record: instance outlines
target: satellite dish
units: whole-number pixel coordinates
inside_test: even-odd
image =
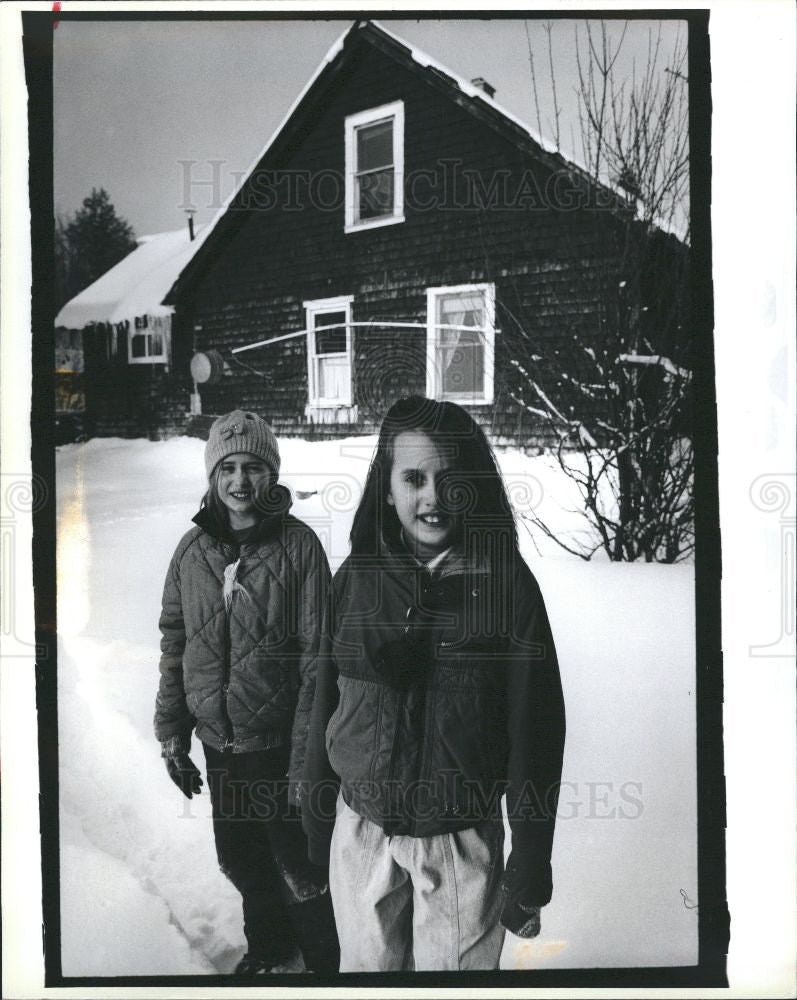
[[[224,359],[218,350],[209,350],[205,352],[197,352],[192,358],[190,364],[190,371],[192,379],[199,384],[217,384],[224,375]]]

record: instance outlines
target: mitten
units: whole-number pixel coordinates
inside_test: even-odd
[[[187,753],[181,752],[175,755],[164,758],[167,771],[171,779],[187,798],[191,799],[194,794],[199,794],[203,783],[199,769],[193,763]]]
[[[532,852],[513,849],[508,859],[500,887],[505,900],[500,919],[503,926],[512,933],[520,937],[529,938],[536,937],[540,932],[540,907],[550,899],[550,869],[548,865],[544,865],[544,872],[540,871]]]
[[[512,899],[506,899],[500,918],[501,924],[512,933],[521,938],[532,938],[539,935],[541,927],[541,907],[533,905],[525,905]]]

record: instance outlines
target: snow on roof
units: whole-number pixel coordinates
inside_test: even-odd
[[[472,98],[477,98],[517,126],[545,151],[559,158],[594,180],[590,170],[572,152],[564,153],[557,146],[500,104],[484,90],[464,78],[422,50],[410,44],[384,26],[380,21],[369,22],[396,42],[409,50],[412,59],[424,68],[431,68],[452,79],[463,93]],[[682,242],[686,242],[686,234],[672,222],[656,217],[653,221],[658,228],[677,237]],[[605,173],[598,178],[599,183],[612,191],[626,202],[629,194]]]
[[[436,59],[417,47],[411,45],[386,27],[381,22],[371,21],[373,25],[396,42],[409,50],[412,59],[424,68],[432,68],[452,79],[463,93],[470,97],[479,99],[523,130],[545,151],[554,154],[560,153],[555,145],[518,118],[511,112],[502,106],[484,90],[464,78]],[[587,170],[572,157],[566,157],[582,170]]]
[[[116,323],[143,315],[168,315],[174,312],[174,307],[161,305],[165,297],[227,210],[283,130],[322,72],[342,50],[346,37],[364,24],[369,23],[408,51],[412,59],[423,68],[431,68],[451,79],[463,93],[482,102],[526,133],[540,148],[589,176],[587,168],[570,154],[566,156],[552,143],[497,102],[484,91],[417,47],[411,45],[377,21],[358,22],[346,29],[334,42],[263,147],[243,174],[238,184],[193,242],[189,241],[187,228],[139,238],[139,247],[108,272],[64,306],[56,318],[56,325],[78,330],[90,323],[103,322]],[[658,227],[685,242],[685,235],[664,220],[655,220]],[[626,200],[627,194],[609,178],[601,178],[599,182]]]
[[[138,239],[138,247],[107,272],[63,306],[55,320],[55,326],[78,330],[92,323],[119,323],[142,315],[163,316],[173,313],[173,307],[160,304],[183,269],[201,246],[212,227],[202,227],[191,242],[187,226],[178,230],[143,236]]]
[[[571,154],[565,155],[552,143],[492,98],[484,91],[417,47],[413,46],[376,20],[358,21],[342,32],[329,49],[270,137],[244,173],[233,191],[220,207],[206,229],[207,233],[211,232],[224,215],[235,198],[247,183],[259,164],[266,155],[320,75],[342,50],[347,36],[369,24],[407,50],[414,61],[423,68],[431,68],[451,79],[467,97],[478,99],[526,133],[542,150],[558,158],[590,177],[590,171]],[[671,233],[684,243],[686,238],[683,232],[664,220],[655,219],[655,223],[663,232]],[[628,194],[608,177],[600,177],[600,183],[626,201]]]
[[[226,213],[230,205],[246,184],[258,165],[281,133],[313,85],[326,67],[338,54],[342,50],[345,39],[354,26],[343,31],[329,49],[310,78],[297,96],[280,122],[269,138],[265,145],[255,157],[230,194],[223,202],[205,229],[205,236],[209,235],[214,229],[216,225]],[[180,271],[174,275],[175,281],[180,275]],[[190,259],[189,257],[182,266],[186,265]]]

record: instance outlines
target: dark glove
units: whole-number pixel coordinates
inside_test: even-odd
[[[189,800],[194,794],[199,794],[203,783],[200,772],[191,760],[187,753],[182,752],[172,756],[168,756],[164,758],[167,771],[171,779],[174,783]]]
[[[512,899],[506,899],[500,918],[501,924],[512,933],[521,938],[532,938],[539,935],[541,927],[541,907],[533,905],[526,905]]]
[[[550,899],[550,868],[546,864],[545,871],[541,873],[531,854],[513,849],[508,859],[500,888],[505,900],[500,919],[503,926],[512,933],[523,938],[534,938],[540,933],[540,907]]]

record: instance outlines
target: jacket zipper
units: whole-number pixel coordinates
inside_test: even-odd
[[[406,704],[406,689],[400,689],[397,706],[397,724],[394,732],[388,769],[388,787],[391,798],[393,794],[392,780],[397,756],[399,730],[401,725]],[[423,757],[425,741],[426,687],[426,678],[422,686],[417,688],[421,706],[418,730],[421,746],[421,753],[418,778],[423,770]],[[406,814],[402,807],[400,819],[396,821],[399,825],[405,820],[410,836],[415,836],[416,823],[414,819]],[[425,642],[429,645],[431,637],[431,631]],[[429,574],[429,583],[432,583],[431,574]]]
[[[418,782],[423,782],[425,773],[425,760],[430,751],[431,742],[427,737],[426,729],[427,721],[427,701],[429,689],[430,675],[433,670],[436,650],[436,640],[438,633],[433,613],[432,619],[427,625],[426,636],[421,631],[421,637],[424,644],[424,671],[422,682],[418,689],[420,704],[417,729],[420,746]],[[417,817],[410,817],[409,824],[412,836],[417,836]],[[438,581],[434,574],[429,573],[427,581],[427,589],[431,589]]]
[[[421,751],[419,757],[419,766],[418,781],[422,782],[424,773],[424,759],[426,755],[428,744],[426,737],[426,708],[427,692],[428,688],[427,684],[428,678],[424,676],[423,686],[419,686],[418,691],[418,695],[420,700],[419,723],[417,728]],[[410,836],[417,836],[417,817],[408,817],[410,832]],[[431,664],[426,664],[424,669],[431,669]]]
[[[232,605],[229,612],[225,609],[225,654],[223,668],[222,698],[226,733],[222,751],[234,747],[233,727],[229,717],[227,700],[231,669],[231,641],[230,616]],[[233,546],[233,561],[240,557],[240,546]]]
[[[400,827],[401,819],[392,819],[393,813],[393,801],[394,797],[393,780],[398,747],[398,737],[403,717],[406,698],[406,693],[403,689],[398,692],[396,715],[396,724],[394,730],[389,760],[387,777],[388,801],[389,830],[384,831],[391,837],[396,827]],[[395,806],[398,807],[398,801]]]

